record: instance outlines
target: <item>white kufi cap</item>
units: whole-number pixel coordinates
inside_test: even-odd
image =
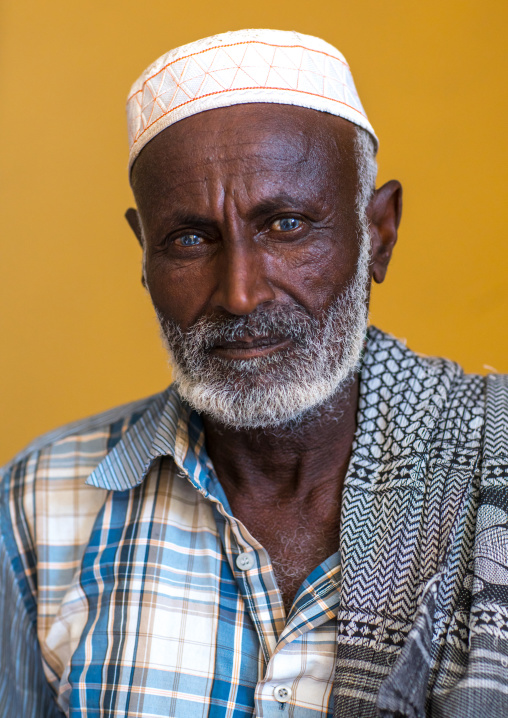
[[[337,115],[367,130],[372,136],[377,147],[378,141],[360,102],[349,67],[344,57],[336,48],[319,38],[288,31],[255,29],[229,32],[203,39],[171,50],[150,66],[133,85],[127,103],[127,113],[130,153],[129,160],[130,168],[143,147],[156,135],[173,123],[203,111],[245,103],[273,103],[295,105]]]

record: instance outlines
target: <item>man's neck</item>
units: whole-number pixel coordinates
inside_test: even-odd
[[[340,491],[349,459],[356,426],[359,381],[357,374],[353,381],[325,405],[314,410],[297,425],[265,429],[235,429],[226,427],[204,417],[207,450],[219,478],[228,496],[241,492],[242,496],[254,495],[260,499],[292,499],[301,498],[327,484],[332,483],[336,491]]]
[[[354,380],[328,404],[315,411],[296,427],[287,427],[274,430],[236,430],[217,425],[208,419],[204,421],[207,449],[234,515],[268,552],[285,609],[288,614],[299,586],[320,563],[339,549],[340,512],[342,488],[348,465],[355,431],[359,381],[356,375]]]

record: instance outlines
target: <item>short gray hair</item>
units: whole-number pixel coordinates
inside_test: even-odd
[[[364,213],[375,189],[377,173],[376,148],[373,138],[367,131],[360,127],[356,127],[355,149],[358,171],[358,180],[359,184],[356,205],[358,213]]]

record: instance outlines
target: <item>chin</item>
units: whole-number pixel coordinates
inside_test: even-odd
[[[181,397],[191,408],[215,422],[234,429],[269,429],[294,428],[326,414],[340,414],[338,398],[351,384],[354,379],[356,367],[346,367],[330,376],[309,378],[296,375],[289,381],[276,381],[266,375],[233,371],[227,377],[226,381],[204,382],[195,381],[184,376],[176,369],[175,374],[175,382]]]

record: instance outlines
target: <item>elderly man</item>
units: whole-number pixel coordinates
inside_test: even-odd
[[[324,41],[290,32],[252,30],[223,34],[171,51],[151,66],[134,86],[128,101],[131,182],[137,206],[126,215],[143,249],[143,283],[150,294],[172,362],[174,382],[165,392],[64,428],[35,442],[5,469],[2,486],[0,559],[2,612],[0,698],[1,716],[229,716],[320,718],[327,716],[508,716],[508,443],[502,422],[508,418],[508,385],[504,377],[467,376],[451,361],[419,357],[391,337],[367,325],[370,282],[383,282],[396,240],[401,211],[401,185],[394,180],[375,190],[377,139],[365,115],[343,56]]]

